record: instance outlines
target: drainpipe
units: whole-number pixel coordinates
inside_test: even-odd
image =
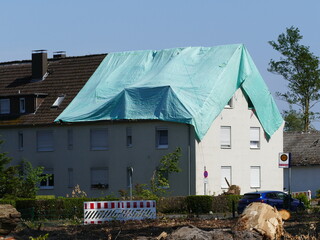
[[[188,125],[188,194],[190,197],[191,193],[191,127],[189,123]]]

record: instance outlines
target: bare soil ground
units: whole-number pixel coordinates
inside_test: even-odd
[[[237,218],[224,219],[206,219],[194,217],[176,218],[172,219],[170,218],[162,217],[156,220],[133,221],[121,222],[116,221],[105,224],[97,225],[75,225],[67,224],[64,222],[48,222],[33,224],[32,228],[26,224],[17,228],[15,232],[9,234],[16,239],[29,239],[30,235],[34,238],[41,236],[43,236],[48,233],[49,235],[48,239],[111,239],[116,239],[120,240],[127,239],[156,239],[163,232],[170,234],[176,230],[184,226],[194,226],[202,230],[211,231],[216,229],[230,231],[237,220]],[[320,214],[311,214],[306,213],[298,215],[294,215],[288,220],[284,224],[285,229],[288,233],[284,239],[320,239]]]

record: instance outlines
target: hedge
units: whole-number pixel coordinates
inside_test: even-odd
[[[112,201],[120,199],[110,196],[103,198],[53,198],[49,197],[36,199],[18,199],[14,200],[0,199],[0,204],[10,204],[16,207],[16,208],[22,215],[23,219],[37,220],[40,219],[56,219],[75,218],[73,217],[82,218],[83,216],[83,203],[86,201]],[[233,208],[233,203],[236,210],[238,200],[241,198],[237,195],[204,196],[200,195],[195,196],[182,196],[161,198],[157,200],[157,212],[165,214],[184,214],[188,213],[197,214],[206,214],[210,212],[221,213],[232,212]]]

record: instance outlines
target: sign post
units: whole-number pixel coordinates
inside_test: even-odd
[[[206,167],[204,167],[204,174],[203,172],[204,180],[204,195],[207,195],[207,190],[208,176],[208,171],[206,171]]]
[[[291,193],[291,168],[290,164],[291,160],[291,155],[290,153],[286,153],[280,152],[279,155],[279,160],[278,158],[279,164],[279,168],[288,168],[288,188],[289,196]]]

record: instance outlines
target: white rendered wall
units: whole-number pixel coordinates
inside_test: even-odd
[[[271,138],[269,142],[265,139],[263,130],[257,118],[249,108],[241,89],[234,94],[233,104],[233,108],[229,109],[224,109],[215,121],[202,141],[196,144],[196,194],[201,195],[205,193],[210,195],[214,194],[217,195],[227,190],[221,188],[221,166],[231,166],[232,178],[231,185],[238,185],[241,189],[241,194],[246,192],[255,191],[256,188],[250,188],[250,166],[260,166],[261,186],[258,190],[283,190],[283,170],[278,167],[278,154],[283,150],[283,127],[280,127],[276,133]],[[231,126],[231,149],[221,149],[220,144],[220,126]],[[260,127],[260,149],[250,149],[250,127]],[[203,177],[204,167],[208,172],[208,177],[206,181]],[[205,190],[205,181],[207,182]]]

